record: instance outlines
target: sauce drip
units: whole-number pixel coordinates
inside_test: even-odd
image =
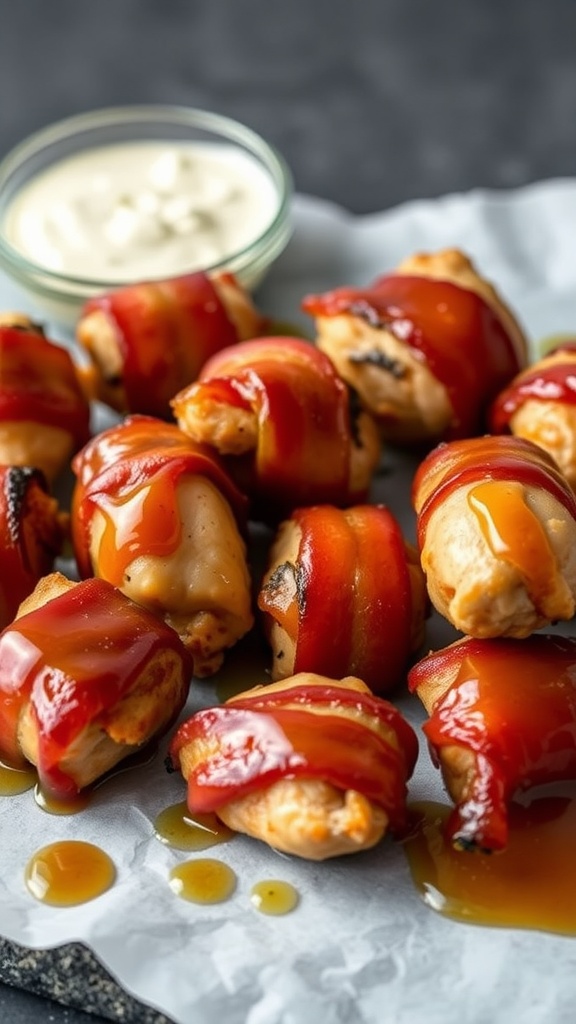
[[[44,811],[50,814],[63,816],[75,814],[85,809],[91,803],[91,792],[87,790],[82,791],[74,795],[61,799],[45,790],[37,783],[34,788],[34,798],[37,805]]]
[[[250,898],[252,905],[263,914],[278,916],[291,912],[298,905],[299,899],[298,891],[289,883],[281,880],[270,879],[257,882],[251,889]]]
[[[32,767],[23,769],[13,768],[5,765],[0,762],[0,796],[14,796],[20,794],[33,788],[37,780],[37,773]]]
[[[561,796],[536,798],[528,807],[513,803],[510,809],[510,830],[507,849],[496,854],[469,853],[456,851],[445,837],[444,828],[451,809],[436,802],[419,802],[410,806],[413,830],[404,846],[413,879],[425,903],[442,915],[461,922],[539,930],[568,935],[576,935],[576,888],[565,881],[573,876],[574,838],[576,834],[576,799]]]
[[[191,861],[187,861],[173,868],[170,873],[170,886],[173,892],[183,899],[200,904],[211,904],[223,902],[230,898],[235,890],[237,880],[234,871],[227,865],[219,860],[208,858],[202,858]]]
[[[191,815],[185,800],[164,809],[156,818],[154,822],[155,835],[163,843],[175,849],[191,851],[200,851],[231,840],[236,834],[219,820],[214,813],[209,812]]]
[[[110,888],[115,881],[116,871],[111,858],[100,848],[90,843],[79,841],[66,840],[56,842],[40,849],[31,858],[25,868],[25,884],[30,893],[39,901],[52,906],[64,907],[78,905],[96,898]]]
[[[485,481],[472,488],[468,494],[468,503],[477,518],[483,536],[490,549],[496,557],[502,558],[517,569],[525,583],[531,598],[536,608],[546,615],[547,598],[554,595],[554,584],[558,569],[555,557],[541,523],[525,502],[523,485],[515,481]]]

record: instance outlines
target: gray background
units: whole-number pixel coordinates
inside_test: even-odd
[[[477,187],[511,188],[544,178],[573,175],[576,168],[576,0],[98,0],[0,0],[0,156],[32,131],[62,117],[91,108],[126,103],[172,103],[205,107],[239,118],[277,144],[291,165],[298,190],[331,199],[358,213],[374,212],[416,197],[429,197]],[[65,1007],[0,983],[0,1022],[22,1024],[42,1020],[60,1024],[86,1024],[107,1017],[134,1023],[159,1019],[125,1000],[81,951],[76,950],[70,963],[59,955],[33,957],[0,942],[0,979],[64,999],[77,1008]],[[89,1017],[77,1007],[97,1012]]]

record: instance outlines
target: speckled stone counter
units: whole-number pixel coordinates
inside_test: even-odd
[[[116,983],[87,949],[79,945],[39,951],[31,950],[0,939],[0,981],[11,989],[0,986],[0,1019],[7,1024],[25,1024],[29,1021],[42,1019],[40,1015],[43,1010],[50,1015],[48,1019],[59,1024],[82,1024],[84,1020],[94,1021],[94,1014],[104,1019],[130,1024],[171,1024],[169,1018],[143,1005],[132,998]],[[48,1004],[45,1000],[53,1000],[70,1008],[65,1017],[58,1006]],[[28,1000],[19,989],[43,997],[42,1001]]]
[[[126,103],[173,103],[211,108],[244,121],[275,143],[292,165],[297,189],[337,201],[356,213],[371,212],[414,198],[482,187],[509,188],[547,177],[572,175],[576,167],[576,6],[572,0],[477,0],[365,0],[355,5],[348,0],[242,0],[170,0],[117,0],[112,6],[80,4],[75,0],[21,0],[15,5],[4,0],[0,48],[0,156],[30,132],[62,117],[91,108]],[[82,1024],[89,1015],[130,1024],[166,1024],[167,1018],[130,1000],[82,946],[35,953],[0,941],[0,1021],[19,1024],[45,1019],[57,1024]]]

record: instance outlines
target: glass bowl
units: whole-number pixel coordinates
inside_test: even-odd
[[[74,116],[44,128],[20,143],[0,163],[0,266],[32,302],[35,311],[67,329],[73,329],[84,303],[91,297],[124,285],[144,280],[160,280],[201,269],[208,272],[230,271],[246,289],[253,290],[285,247],[291,235],[291,204],[293,185],[290,170],[280,153],[250,128],[223,115],[194,108],[154,105],[108,108]],[[196,252],[167,273],[165,258],[154,249],[145,273],[130,265],[130,257],[124,257],[123,267],[86,273],[72,256],[68,265],[59,266],[44,256],[51,246],[42,244],[23,246],[14,226],[26,210],[26,227],[35,229],[46,208],[46,194],[35,210],[29,195],[44,175],[52,173],[56,166],[81,157],[81,164],[76,164],[76,186],[80,199],[94,187],[94,181],[84,183],[80,175],[87,174],[95,154],[104,147],[121,147],[150,143],[169,153],[190,153],[209,149],[231,159],[230,175],[237,175],[239,166],[254,173],[256,218],[245,215],[244,230],[240,243],[204,263]],[[233,205],[219,200],[218,188],[214,197],[220,216],[235,217],[239,227],[242,216]],[[115,209],[113,227],[121,236],[126,224],[125,211]],[[71,215],[69,206],[59,224],[67,231]],[[172,214],[181,228],[177,204],[172,203]],[[62,205],[67,199],[67,185],[62,191]],[[53,194],[48,190],[48,207]]]

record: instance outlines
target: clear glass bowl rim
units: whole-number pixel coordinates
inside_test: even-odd
[[[238,145],[255,156],[269,173],[278,193],[278,210],[266,230],[250,244],[204,269],[210,272],[238,267],[247,269],[253,261],[258,264],[270,254],[270,260],[282,248],[290,233],[288,222],[293,183],[291,171],[282,154],[252,128],[226,115],[196,107],[156,104],[143,104],[102,108],[70,116],[39,129],[12,148],[0,162],[0,261],[15,278],[52,296],[59,294],[65,299],[72,292],[106,290],[118,287],[118,282],[81,277],[54,271],[29,259],[7,241],[2,232],[2,220],[18,188],[6,188],[13,176],[23,169],[29,160],[40,155],[45,148],[67,140],[73,140],[74,136],[123,125],[189,128],[210,132]],[[107,144],[103,138],[78,149]],[[54,156],[45,166],[50,166],[58,162],[59,156]]]

